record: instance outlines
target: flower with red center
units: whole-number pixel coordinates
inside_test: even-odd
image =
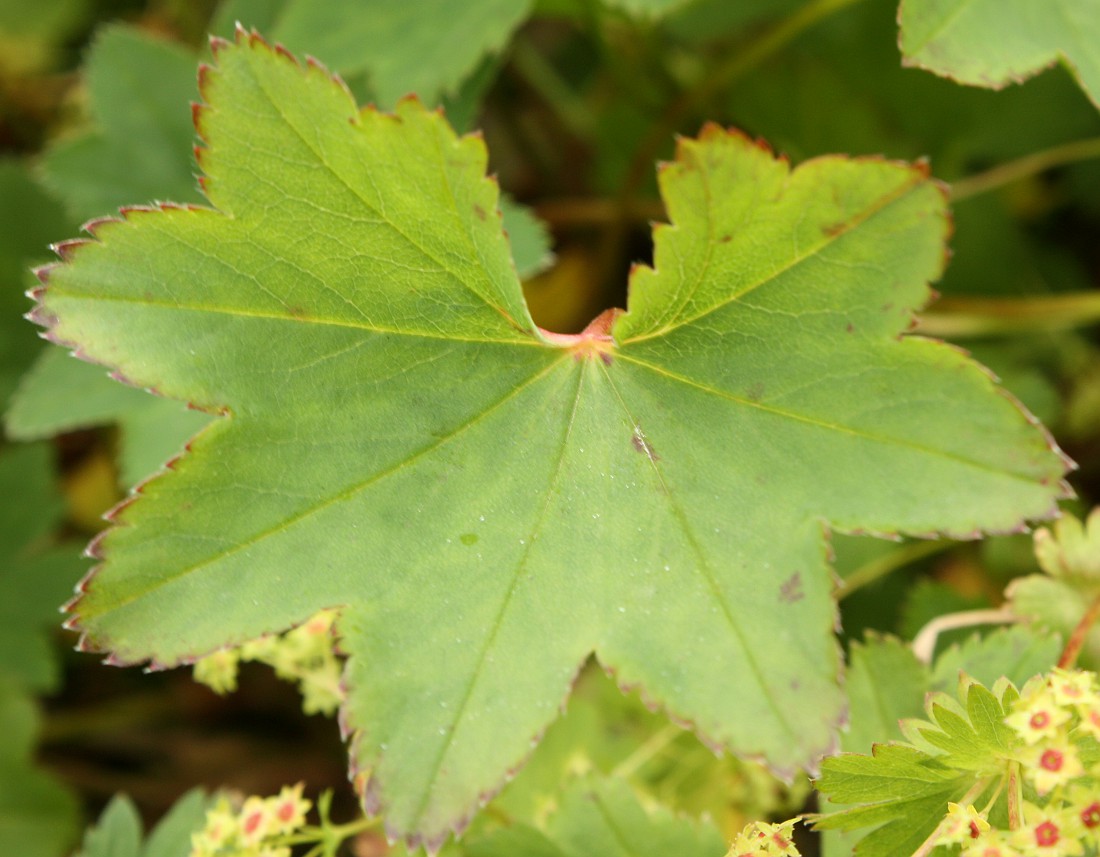
[[[945,844],[954,843],[966,843],[980,838],[983,834],[990,830],[990,825],[983,815],[977,811],[973,805],[962,806],[949,801],[945,826],[939,840]]]
[[[239,828],[242,842],[247,845],[255,845],[271,833],[273,819],[268,801],[260,797],[250,796],[246,800],[239,814]]]
[[[1050,676],[1049,685],[1055,701],[1058,705],[1077,705],[1084,704],[1096,697],[1094,675],[1090,672],[1079,670],[1067,670],[1055,667]]]
[[[1019,698],[1013,708],[1013,712],[1006,717],[1005,721],[1027,744],[1032,745],[1055,737],[1059,732],[1061,726],[1069,722],[1071,718],[1071,713],[1057,705],[1050,691],[1041,687],[1035,691]]]
[[[1085,773],[1076,748],[1066,737],[1060,737],[1043,745],[1032,747],[1021,753],[1020,759],[1024,765],[1024,777],[1033,784],[1039,794],[1046,794],[1055,786],[1067,784]]]
[[[1082,854],[1084,829],[1075,814],[1061,807],[1057,808],[1051,805],[1041,808],[1026,802],[1024,815],[1028,823],[1012,834],[1012,844],[1025,853],[1063,857],[1071,857]]]
[[[304,784],[300,782],[293,786],[284,786],[278,795],[267,800],[269,810],[271,814],[273,831],[280,834],[291,832],[305,823],[305,816],[311,805],[310,801],[302,797]]]

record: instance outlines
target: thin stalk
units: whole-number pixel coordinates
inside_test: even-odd
[[[512,64],[526,82],[557,115],[570,132],[582,140],[592,139],[595,129],[594,118],[583,101],[566,82],[551,63],[525,40],[519,40],[513,47],[511,54]]]
[[[845,577],[837,594],[838,599],[842,600],[862,588],[885,576],[918,560],[944,551],[954,547],[955,543],[947,540],[938,541],[921,541],[909,543],[886,555],[870,560]]]
[[[1021,157],[960,180],[951,185],[952,200],[957,203],[998,189],[1011,183],[1055,167],[1100,157],[1100,138],[1090,138],[1057,146]]]
[[[682,728],[673,723],[669,723],[655,733],[612,770],[611,777],[618,779],[623,779],[631,776],[667,747],[683,732]]]
[[[1019,761],[1011,760],[1009,764],[1007,802],[1007,808],[1009,831],[1018,830],[1023,824],[1022,811],[1022,781],[1020,775],[1020,765]]]
[[[926,857],[937,846],[939,838],[945,833],[951,821],[950,817],[946,815],[937,826],[913,853],[911,857]],[[962,806],[972,805],[974,800],[982,793],[989,784],[989,777],[977,781],[958,802]]]
[[[1100,292],[1090,291],[1018,298],[944,297],[937,301],[934,308],[919,317],[916,330],[920,333],[940,337],[975,337],[1025,331],[1053,331],[1070,329],[1100,322]]]
[[[931,664],[938,636],[944,631],[990,624],[1009,624],[1019,621],[1019,617],[1006,608],[965,611],[940,616],[927,623],[920,631],[914,639],[911,646],[914,655],[923,663]]]
[[[1090,605],[1081,619],[1073,630],[1059,659],[1057,666],[1063,669],[1070,669],[1074,666],[1092,627],[1100,617],[1100,595]]]

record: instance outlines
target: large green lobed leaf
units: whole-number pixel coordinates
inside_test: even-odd
[[[899,11],[900,45],[906,62],[967,84],[997,88],[1025,79],[1061,59],[1067,63],[1094,104],[1100,107],[1100,0],[903,0]]]
[[[384,812],[390,832],[433,847],[453,831],[529,752],[532,740],[555,718],[579,666],[592,651],[606,668],[714,744],[791,772],[834,748],[843,707],[824,529],[974,536],[1052,514],[1065,465],[1044,434],[961,352],[920,338],[898,339],[942,266],[947,225],[943,194],[922,169],[875,159],[822,158],[792,169],[743,135],[713,127],[682,143],[660,181],[673,224],[656,227],[655,267],[635,269],[628,313],[600,318],[585,334],[568,338],[536,329],[522,300],[479,137],[456,138],[442,117],[407,99],[391,115],[356,108],[347,92],[325,73],[242,33],[202,76],[201,161],[210,208],[138,209],[93,226],[94,241],[63,244],[36,313],[51,335],[143,386],[221,414],[169,473],[146,484],[93,549],[104,559],[71,611],[85,647],[111,651],[115,661],[172,664],[300,622],[321,607],[344,605],[343,645],[350,655],[344,724],[352,735],[352,764],[368,810]]]

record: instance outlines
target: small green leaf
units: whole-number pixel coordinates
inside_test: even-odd
[[[95,129],[55,143],[46,153],[41,164],[45,180],[78,219],[87,220],[124,206],[166,200],[182,203],[201,201],[194,179],[195,166],[191,153],[194,134],[188,103],[196,99],[195,56],[177,45],[127,26],[108,26],[98,34],[87,61],[86,71],[91,113]]]
[[[1036,557],[1044,571],[1053,577],[1071,580],[1083,578],[1092,581],[1100,581],[1100,507],[1095,507],[1083,523],[1072,515],[1066,515],[1054,523],[1052,528],[1043,528],[1036,532],[1034,539]]]
[[[78,804],[75,796],[46,773],[33,766],[32,755],[37,729],[37,713],[34,703],[25,693],[24,688],[7,676],[0,673],[0,801],[0,854],[28,857],[58,857],[69,852],[77,833]]]
[[[142,857],[142,823],[137,810],[132,801],[125,795],[117,795],[111,800],[97,822],[85,834],[83,846],[76,857]]]
[[[73,229],[61,206],[37,184],[23,164],[15,160],[0,159],[0,242],[0,411],[5,407],[21,376],[39,351],[41,344],[24,322],[23,317],[29,307],[24,293],[33,282],[30,272],[31,265],[47,258],[49,242],[58,240]]]
[[[1100,2],[1094,0],[989,0],[902,0],[899,15],[901,30],[900,44],[906,62],[967,84],[996,88],[1028,78],[1058,60],[1066,61],[1095,105],[1100,106]]]
[[[134,381],[226,416],[203,431],[171,473],[150,482],[94,549],[106,559],[73,611],[86,645],[111,649],[119,660],[175,663],[294,624],[325,606],[346,605],[340,625],[349,659],[345,723],[353,733],[352,762],[368,809],[383,811],[392,834],[437,844],[493,792],[556,715],[579,667],[590,654],[719,747],[765,757],[780,772],[811,765],[834,744],[843,707],[823,522],[846,531],[972,536],[1052,513],[1066,462],[981,369],[952,348],[900,335],[943,263],[944,196],[921,169],[875,159],[821,158],[794,169],[742,135],[710,126],[661,171],[661,186],[673,223],[655,229],[655,266],[635,269],[627,313],[604,316],[584,335],[563,338],[531,323],[500,222],[481,140],[456,137],[441,116],[403,99],[394,116],[356,109],[346,91],[315,65],[305,68],[242,32],[204,75],[200,159],[212,208],[139,211],[94,226],[94,241],[66,246],[36,313],[52,334]]]
[[[8,447],[0,456],[0,495],[8,500],[0,508],[0,675],[18,680],[23,687],[37,692],[55,688],[59,677],[57,658],[50,633],[58,625],[58,609],[71,595],[74,585],[84,570],[77,545],[55,546],[52,542],[52,532],[59,522],[63,506],[55,486],[49,447],[43,445]]]
[[[486,54],[500,52],[515,28],[528,16],[531,0],[421,0],[415,3],[396,3],[391,0],[328,0],[322,4],[311,0],[289,0],[271,36],[292,50],[318,57],[321,61],[347,75],[366,71],[381,106],[392,107],[401,97],[413,93],[433,104],[443,93],[453,93]]]
[[[1093,509],[1085,524],[1068,515],[1056,522],[1053,528],[1039,530],[1035,536],[1035,554],[1046,574],[1031,575],[1014,580],[1006,590],[1006,596],[1013,612],[1035,624],[1038,628],[1057,633],[1067,640],[1100,594],[1100,563],[1096,560],[1100,549],[1100,509]],[[1100,666],[1100,629],[1094,625],[1089,631],[1079,657],[1080,667],[1094,670]]]
[[[928,678],[926,667],[918,661],[908,646],[894,638],[869,635],[863,643],[852,643],[846,686],[849,704],[849,729],[843,734],[841,746],[845,751],[866,752],[875,743],[901,739],[902,735],[897,722],[903,718],[921,716]]]
[[[152,474],[171,457],[180,453],[189,439],[210,422],[211,416],[187,408],[176,401],[157,397],[113,381],[101,367],[73,359],[60,348],[46,349],[22,381],[5,416],[5,427],[10,437],[19,440],[43,439],[62,432],[101,425],[117,423],[120,427],[119,464],[122,484],[129,486]]]
[[[974,783],[973,777],[957,770],[913,747],[899,744],[875,745],[872,756],[845,754],[824,759],[817,788],[831,803],[859,804],[814,818],[814,827],[821,830],[852,830],[872,826],[877,827],[859,841],[855,852],[862,857],[910,857],[940,822],[950,801],[958,801]]]
[[[150,833],[141,852],[141,857],[187,857],[191,851],[191,835],[203,828],[207,809],[211,806],[212,800],[200,789],[193,789],[178,799]]]
[[[1062,643],[1056,635],[1038,633],[1022,625],[996,630],[984,636],[973,635],[961,644],[950,646],[937,657],[932,672],[929,689],[944,692],[954,692],[958,684],[960,672],[987,686],[992,686],[998,678],[1006,677],[1017,686],[1021,686],[1032,677],[1049,671],[1057,661]]]
[[[646,812],[627,783],[614,779],[579,780],[561,799],[560,807],[547,824],[549,837],[570,857],[585,857],[596,854],[606,857],[720,857],[726,847],[721,835],[712,825],[678,817],[660,807]]]

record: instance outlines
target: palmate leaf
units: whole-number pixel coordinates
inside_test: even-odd
[[[135,210],[92,226],[95,241],[63,244],[35,314],[53,336],[137,383],[225,415],[201,433],[169,474],[151,480],[93,549],[104,560],[71,610],[85,647],[110,651],[116,662],[169,665],[300,622],[321,607],[343,605],[343,645],[350,656],[344,721],[365,806],[385,813],[390,832],[432,845],[447,837],[529,752],[532,739],[553,720],[587,654],[720,747],[765,758],[780,771],[811,765],[834,745],[843,707],[823,528],[971,536],[1051,513],[1065,465],[1041,431],[962,353],[931,341],[898,338],[943,262],[944,194],[921,169],[877,160],[819,159],[794,170],[742,135],[712,127],[682,145],[660,180],[673,223],[656,229],[655,267],[634,271],[629,311],[571,337],[544,333],[531,323],[498,221],[496,185],[484,178],[486,152],[478,137],[456,138],[442,117],[406,99],[392,115],[357,108],[331,77],[242,33],[201,77],[205,106],[197,111],[209,209]]]
[[[903,0],[899,12],[901,47],[906,63],[921,67],[963,83],[996,88],[1020,81],[1061,60],[1068,64],[1093,103],[1100,107],[1100,0],[1048,0],[1039,4],[1029,0]]]

